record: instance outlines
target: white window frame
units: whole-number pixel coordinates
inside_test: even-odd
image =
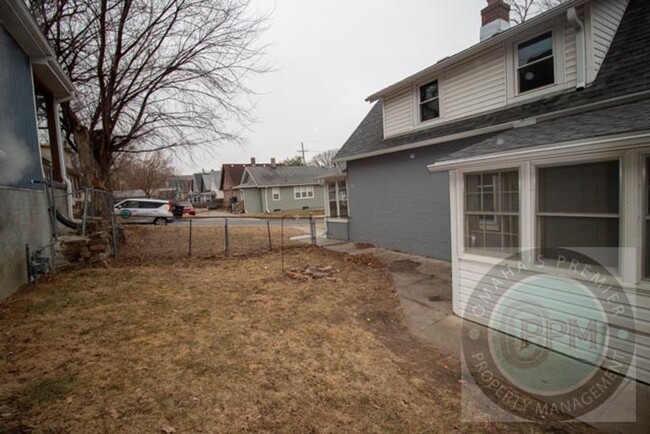
[[[445,113],[444,112],[444,74],[441,72],[435,76],[431,76],[426,79],[420,80],[413,84],[411,92],[412,96],[413,112],[413,121],[414,129],[426,128],[436,124],[444,122]],[[420,107],[420,88],[433,81],[438,81],[439,116],[430,120],[422,121]]]
[[[555,72],[555,68],[557,60],[556,55],[556,51],[554,45],[555,37],[552,29],[546,32],[543,32],[537,35],[522,41],[517,42],[515,45],[515,50],[514,54],[516,55],[515,71],[515,75],[517,94],[522,95],[541,90],[548,87],[556,86],[557,78]],[[520,91],[521,85],[519,78],[519,71],[523,68],[549,59],[550,57],[553,61],[553,77],[554,81],[550,84],[526,91]],[[528,63],[523,66],[519,64],[519,50],[521,45],[526,43],[539,36],[546,35],[544,34],[550,33],[551,45],[552,50],[551,55]]]
[[[348,190],[347,180],[328,182],[325,184],[326,189],[325,193],[326,211],[326,216],[331,220],[347,220],[349,217],[349,209]],[[346,196],[345,202],[346,202],[348,211],[348,215],[345,217],[341,217],[340,202],[341,202],[339,184],[345,184]],[[332,216],[331,213],[330,206],[329,189],[332,184],[334,185],[336,202],[337,216]]]
[[[566,36],[565,33],[563,17],[559,17],[555,23],[538,26],[519,36],[515,39],[510,39],[506,44],[506,66],[507,98],[509,103],[515,103],[538,98],[551,94],[563,91],[570,86],[566,81],[565,40]],[[555,83],[532,90],[520,93],[518,83],[518,49],[519,45],[528,41],[547,32],[551,32],[552,36],[552,41],[554,64],[554,71]]]
[[[311,185],[306,186],[294,186],[294,200],[305,200],[314,199],[315,196],[314,187],[315,186]]]
[[[280,188],[278,187],[272,187],[271,195],[272,199],[272,201],[280,201],[281,199],[281,195]],[[276,197],[277,195],[277,199]]]
[[[566,217],[595,218],[603,217],[612,218],[616,218],[619,222],[619,244],[624,244],[624,238],[623,222],[624,212],[624,189],[625,175],[623,171],[624,163],[624,153],[616,152],[608,156],[586,156],[578,159],[572,158],[556,158],[534,161],[532,163],[534,186],[533,194],[535,203],[534,204],[533,229],[534,227],[534,246],[541,248],[541,228],[539,222],[539,217],[549,216]],[[539,191],[537,187],[538,171],[540,169],[552,167],[572,166],[593,163],[606,162],[609,161],[619,161],[619,207],[618,214],[582,213],[578,215],[567,213],[551,213],[539,211]],[[623,263],[623,258],[620,254],[617,267],[607,270],[614,276],[620,276]]]
[[[466,175],[495,172],[518,171],[519,187],[519,207],[518,216],[519,238],[519,246],[514,248],[522,248],[522,212],[522,201],[523,197],[522,186],[522,165],[518,164],[495,164],[493,165],[483,165],[479,168],[472,168],[467,170],[457,169],[458,177],[455,181],[457,194],[452,196],[456,203],[455,209],[458,215],[456,219],[456,229],[452,228],[459,236],[456,242],[458,246],[458,255],[462,258],[485,258],[488,262],[497,263],[502,260],[505,255],[495,252],[481,251],[465,247],[465,235],[466,230],[465,223],[466,198],[465,191],[465,179]]]

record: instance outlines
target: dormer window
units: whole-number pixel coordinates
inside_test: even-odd
[[[548,32],[535,37],[518,45],[518,65],[517,72],[519,93],[523,93],[551,85],[555,83],[555,73],[552,32]]]
[[[435,80],[421,86],[420,87],[420,97],[419,101],[420,115],[420,121],[423,122],[440,117],[439,98],[439,91],[438,80]]]

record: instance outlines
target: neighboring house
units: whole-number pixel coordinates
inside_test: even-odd
[[[193,186],[193,175],[180,175],[172,177],[169,181],[168,180],[162,188],[160,188],[157,196],[158,198],[181,202],[183,201],[187,201]]]
[[[70,214],[72,207],[71,193],[73,188],[67,177],[62,145],[60,141],[58,102],[72,98],[74,87],[55,59],[55,54],[21,0],[0,0],[0,91],[0,206],[2,213],[0,220],[0,300],[6,297],[27,281],[26,244],[31,250],[43,248],[46,255],[50,253],[49,245],[53,244],[56,225],[45,190],[41,152],[39,145],[36,101],[42,102],[45,108],[47,130],[52,148],[51,156],[53,185],[57,206],[63,214]]]
[[[255,158],[251,158],[250,164],[236,164],[228,163],[222,165],[221,176],[219,188],[223,193],[224,205],[230,209],[234,209],[237,203],[241,201],[240,192],[236,187],[242,183],[242,177],[246,167],[254,167],[252,166],[267,167],[272,165],[279,166],[284,166],[281,164],[276,164],[275,159],[271,158],[271,163],[267,164],[265,163],[257,164]]]
[[[221,175],[221,171],[212,170],[209,172],[201,172],[193,175],[193,180],[192,189],[188,195],[188,199],[191,203],[198,204],[216,203],[223,200],[223,193],[220,189]]]
[[[240,191],[240,196],[246,213],[253,213],[308,209],[323,209],[325,201],[325,190],[316,178],[327,175],[332,169],[315,166],[250,166],[245,168],[241,184],[234,188]]]
[[[509,253],[523,248],[539,248],[548,253],[559,247],[628,248],[595,258],[615,270],[626,287],[636,295],[637,321],[632,331],[637,338],[637,379],[650,380],[650,223],[650,102],[650,2],[641,0],[607,0],[569,1],[508,30],[508,7],[500,0],[491,0],[483,12],[482,41],[368,97],[375,104],[334,159],[347,164],[347,191],[350,204],[349,235],[352,240],[451,261],[453,272],[453,310],[460,317],[479,276]],[[551,310],[564,300],[548,288],[539,288]]]

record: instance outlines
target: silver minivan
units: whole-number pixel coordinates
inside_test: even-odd
[[[172,206],[169,201],[154,199],[126,199],[116,204],[114,208],[115,215],[124,223],[152,223],[156,225],[166,225],[174,221],[172,210]]]

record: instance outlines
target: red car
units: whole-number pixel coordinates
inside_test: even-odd
[[[196,212],[194,207],[189,203],[178,203],[174,205],[173,209],[174,217],[179,218],[187,215],[192,216],[196,215]]]

